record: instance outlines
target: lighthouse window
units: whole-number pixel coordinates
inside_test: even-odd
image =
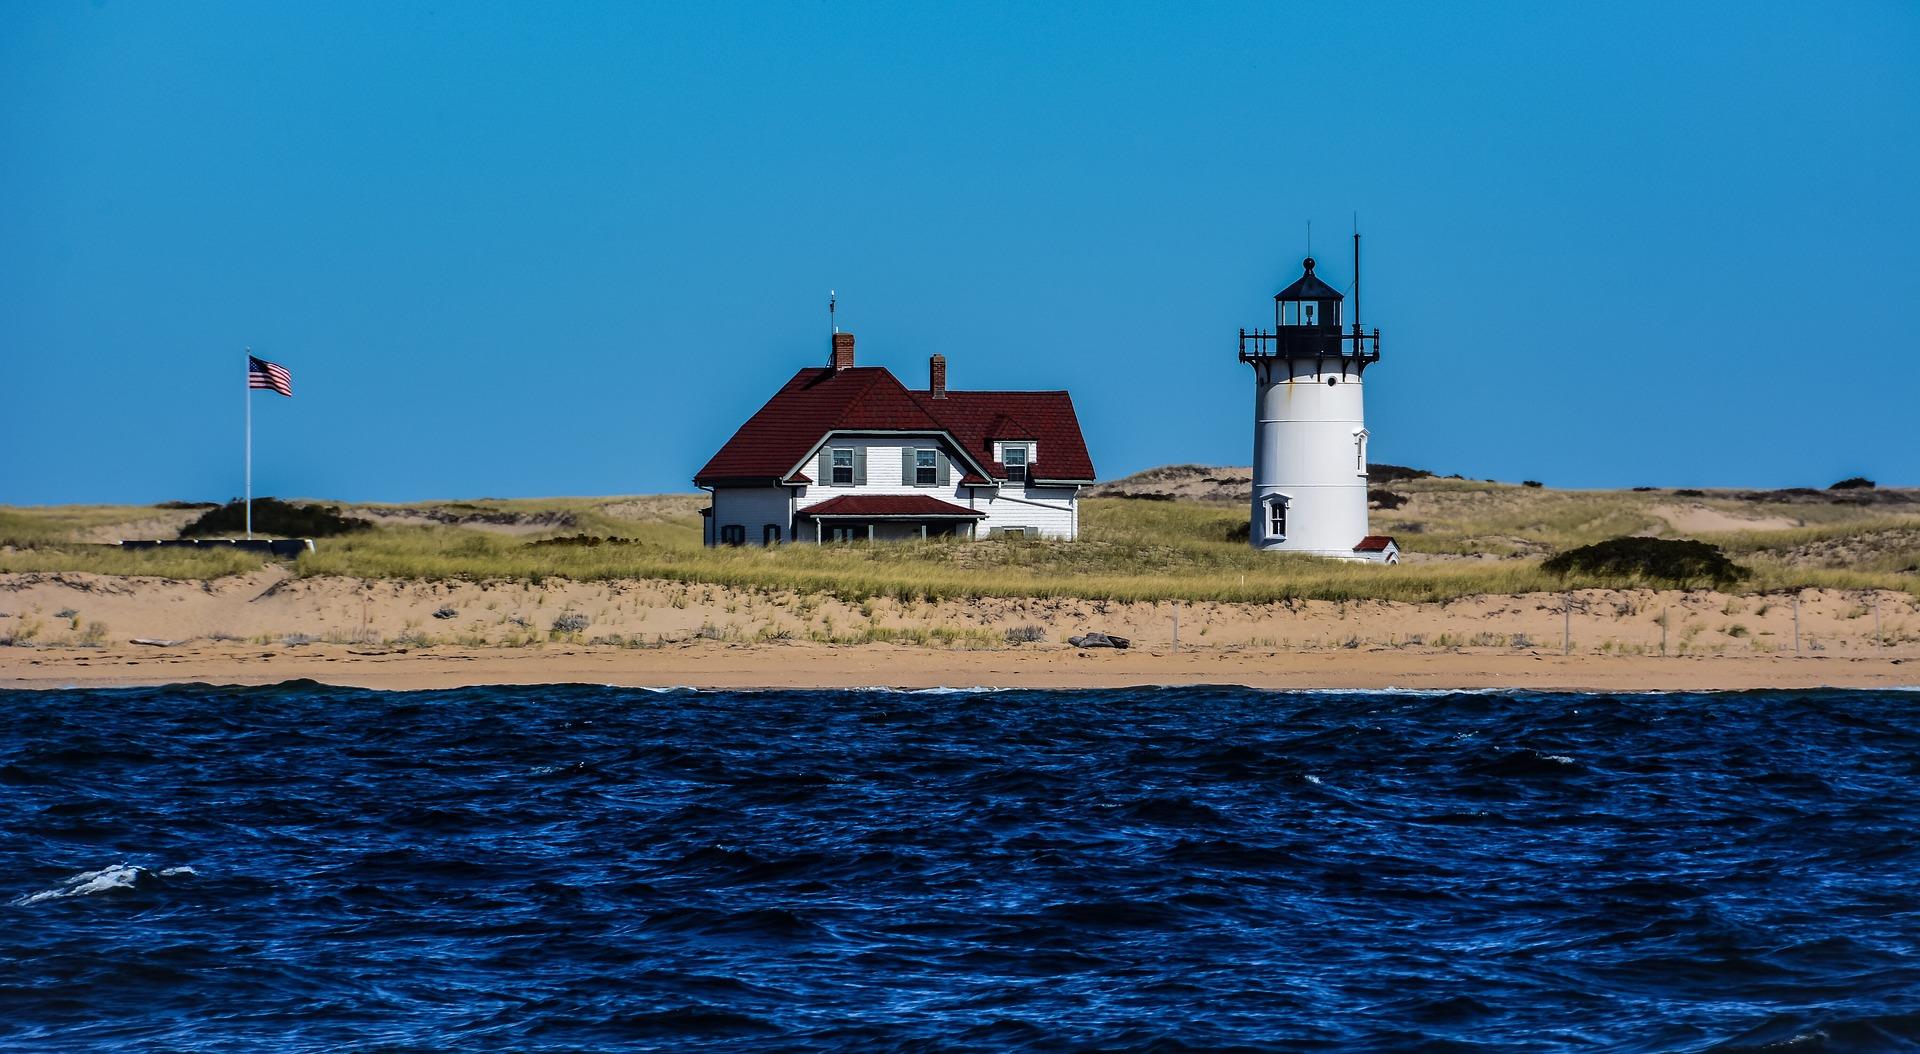
[[[1276,499],[1269,502],[1269,516],[1268,533],[1270,537],[1284,538],[1286,531],[1286,514],[1287,504],[1284,499]]]
[[[1366,430],[1362,429],[1354,433],[1356,445],[1356,472],[1364,477],[1367,473],[1367,447],[1369,435]]]
[[[1337,378],[1329,377],[1326,383],[1330,386],[1333,386],[1337,384],[1339,380]]]

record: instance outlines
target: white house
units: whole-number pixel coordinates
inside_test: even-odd
[[[1078,490],[1094,482],[1094,472],[1069,395],[1063,391],[948,391],[944,357],[931,357],[927,389],[909,390],[884,368],[855,366],[853,334],[834,333],[829,366],[800,369],[701,469],[693,482],[713,495],[705,516],[705,543],[711,546],[945,537],[1032,537],[1073,540],[1079,531]]]

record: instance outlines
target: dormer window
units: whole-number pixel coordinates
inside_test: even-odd
[[[920,487],[932,487],[936,485],[937,469],[937,452],[932,449],[917,449],[914,453],[914,474],[913,485]]]
[[[1024,484],[1027,478],[1028,456],[1028,447],[1023,444],[1006,444],[1003,449],[1002,460],[1007,472],[1007,478],[1010,483]]]

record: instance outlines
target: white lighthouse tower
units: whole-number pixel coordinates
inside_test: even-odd
[[[1252,509],[1249,539],[1256,549],[1305,553],[1352,560],[1398,562],[1393,540],[1369,536],[1367,482],[1368,438],[1363,409],[1363,371],[1379,360],[1379,332],[1364,333],[1358,318],[1359,234],[1354,235],[1354,319],[1343,327],[1343,295],[1316,275],[1314,258],[1304,259],[1304,275],[1275,296],[1275,329],[1240,331],[1240,360],[1253,366],[1256,384]]]

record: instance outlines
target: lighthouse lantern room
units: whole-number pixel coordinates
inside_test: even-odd
[[[1314,258],[1304,259],[1304,275],[1275,296],[1274,330],[1240,330],[1239,359],[1253,367],[1256,385],[1252,507],[1249,538],[1254,548],[1396,564],[1399,552],[1392,539],[1369,535],[1367,496],[1368,437],[1363,410],[1363,372],[1379,360],[1379,331],[1365,332],[1359,322],[1359,234],[1354,235],[1353,321],[1343,322],[1344,295],[1316,275]]]

